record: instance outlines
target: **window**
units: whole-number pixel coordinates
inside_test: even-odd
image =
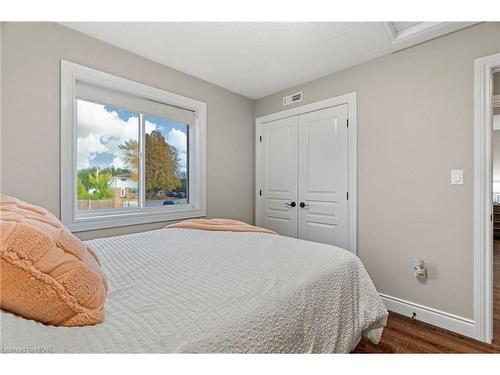
[[[140,114],[100,103],[91,102],[77,98],[76,103],[76,133],[77,197],[77,211],[82,211],[139,207],[138,186],[139,165],[133,160],[128,160],[132,155],[139,156],[139,145]],[[133,188],[136,193],[131,193]]]
[[[77,139],[77,210],[90,210],[127,208],[140,206],[139,187],[139,179],[141,168],[139,148],[140,139],[144,140],[145,159],[143,170],[145,178],[144,192],[145,196],[144,207],[157,207],[178,204],[188,204],[188,134],[189,124],[168,119],[136,112],[100,103],[92,102],[78,98],[79,89],[77,92],[77,121],[76,125]],[[144,129],[144,137],[140,133],[140,129]]]
[[[68,62],[61,62],[61,219],[72,230],[77,231],[201,216],[205,216],[205,121],[206,105],[201,102]]]

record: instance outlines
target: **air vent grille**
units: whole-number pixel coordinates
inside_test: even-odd
[[[302,100],[302,92],[300,92],[284,97],[283,100],[283,106],[289,105],[293,103],[298,102]]]

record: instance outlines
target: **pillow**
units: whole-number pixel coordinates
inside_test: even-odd
[[[100,323],[104,320],[104,305],[107,292],[107,282],[96,256],[92,250],[71,233],[54,215],[45,209],[4,195],[0,195],[0,245],[1,263],[0,267],[1,281],[0,306],[3,310],[50,325],[63,326],[82,326]]]

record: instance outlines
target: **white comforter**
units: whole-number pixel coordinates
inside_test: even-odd
[[[110,286],[104,323],[90,327],[72,328],[48,326],[1,312],[1,351],[108,352],[278,352],[282,353],[313,352],[350,352],[364,335],[377,343],[387,318],[387,312],[362,263],[357,257],[342,249],[326,245],[269,234],[220,232],[180,229],[165,229],[142,233],[88,241],[98,254]]]

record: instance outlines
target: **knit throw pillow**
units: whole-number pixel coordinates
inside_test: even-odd
[[[107,282],[96,256],[91,249],[76,237],[48,210],[4,195],[0,195],[0,252],[1,258],[0,273],[1,277],[0,306],[3,310],[50,325],[63,326],[79,326],[92,325],[103,322],[104,317],[104,306],[107,293]]]

